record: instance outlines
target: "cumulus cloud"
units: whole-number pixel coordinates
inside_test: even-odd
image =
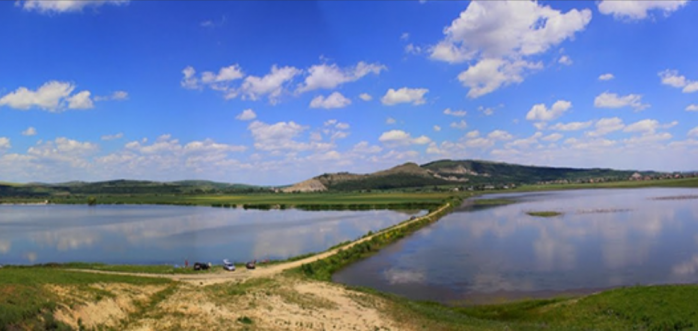
[[[48,1],[44,0],[20,0],[17,4],[22,6],[23,9],[29,11],[35,11],[44,14],[51,14],[71,12],[79,12],[88,7],[99,7],[107,4],[114,5],[122,5],[127,4],[130,0],[61,0],[57,1],[53,0]]]
[[[341,68],[334,64],[323,64],[311,66],[308,70],[309,74],[305,79],[304,83],[300,84],[297,90],[300,93],[320,89],[333,89],[345,83],[356,81],[369,74],[374,74],[378,75],[382,71],[387,70],[387,67],[379,63],[370,64],[365,62],[360,62],[354,66],[346,68]]]
[[[123,133],[115,133],[117,134],[109,135],[105,135],[101,136],[101,139],[107,141],[120,139],[123,137]]]
[[[540,138],[544,141],[551,142],[555,142],[563,138],[563,135],[559,133],[553,133],[549,135],[542,138]]]
[[[698,126],[694,128],[689,131],[687,135],[690,136],[694,137],[698,137]],[[0,145],[1,147],[1,143]]]
[[[460,73],[457,78],[464,86],[470,88],[466,96],[470,98],[476,98],[492,92],[503,86],[515,83],[519,83],[523,81],[523,74],[525,70],[535,70],[544,68],[541,62],[534,63],[521,60],[509,61],[497,58],[488,58],[480,61],[476,64],[471,66],[466,70]]]
[[[468,132],[466,135],[467,138],[475,138],[479,137],[480,133],[479,130],[475,130]]]
[[[467,128],[467,124],[465,120],[462,120],[458,122],[452,122],[450,125],[451,128],[460,129],[458,130],[463,130]]]
[[[692,104],[688,106],[684,109],[687,111],[695,112],[698,111],[698,104]]]
[[[257,116],[255,112],[251,109],[246,109],[234,118],[238,119],[236,120],[246,121],[255,119]]]
[[[386,93],[381,99],[381,101],[384,105],[388,105],[390,106],[401,103],[410,103],[414,105],[420,105],[426,102],[424,95],[430,91],[425,88],[410,88],[404,87],[397,90],[390,88]]]
[[[610,73],[608,73],[600,75],[598,79],[602,81],[606,81],[614,79],[615,77],[614,75]]]
[[[298,151],[319,150],[325,151],[333,148],[332,144],[319,142],[301,142],[296,139],[310,127],[301,125],[292,121],[288,122],[278,122],[274,124],[269,124],[259,121],[254,121],[248,127],[254,139],[254,147],[259,150],[264,151],[279,151],[286,150],[300,152]]]
[[[27,129],[21,132],[22,135],[27,136],[33,136],[37,134],[37,132],[35,128],[33,127],[28,127]]]
[[[208,71],[204,72],[199,76],[196,75],[196,71],[191,65],[182,70],[183,77],[180,84],[183,88],[190,89],[201,89],[206,87],[223,93],[224,98],[229,99],[240,97],[244,100],[258,100],[262,97],[267,96],[271,104],[276,104],[287,86],[297,75],[301,74],[301,70],[297,68],[289,66],[280,67],[273,65],[267,75],[261,76],[245,75],[238,63],[218,69],[220,70],[216,73]],[[241,80],[241,84],[237,87],[232,85],[232,82]]]
[[[692,93],[698,91],[698,81],[694,81],[688,80],[685,76],[681,75],[675,70],[668,70],[668,69],[658,73],[662,84],[677,88],[682,88],[682,93]]]
[[[604,0],[598,3],[598,8],[601,13],[607,15],[613,15],[615,19],[626,20],[641,20],[647,18],[650,11],[661,11],[666,16],[686,5],[689,1],[685,0],[673,1],[669,0],[651,1],[652,0],[632,1],[626,0],[622,1]]]
[[[437,132],[441,131],[441,127],[437,125],[434,125],[433,128],[433,130]]]
[[[666,124],[661,125],[657,120],[650,119],[646,119],[631,124],[626,126],[623,131],[626,132],[636,132],[644,134],[654,134],[657,129],[667,129],[672,127],[678,124],[676,121]]]
[[[371,95],[367,93],[363,93],[359,95],[359,98],[364,101],[371,101],[373,99]]]
[[[0,150],[6,150],[11,148],[11,146],[10,139],[6,137],[0,137]]]
[[[508,140],[513,139],[513,136],[509,133],[505,131],[501,130],[495,130],[491,132],[486,136],[490,139],[497,140]]]
[[[379,146],[375,145],[371,145],[366,141],[362,141],[353,146],[353,147],[351,151],[356,153],[367,154],[373,154],[381,152],[383,149]]]
[[[626,127],[622,119],[616,117],[611,118],[603,118],[596,121],[595,126],[595,130],[585,133],[589,136],[594,137],[598,137],[603,136],[612,132],[621,130]]]
[[[447,115],[459,117],[462,117],[467,115],[467,112],[464,110],[451,110],[450,108],[446,108],[443,113]]]
[[[591,126],[592,125],[592,121],[589,121],[585,122],[577,122],[561,123],[557,123],[554,125],[549,127],[549,129],[553,130],[562,131],[575,131],[585,129]]]
[[[66,82],[51,81],[44,84],[35,91],[30,90],[25,87],[21,87],[16,90],[5,95],[0,98],[0,106],[7,106],[15,109],[26,110],[36,107],[37,108],[51,112],[60,112],[66,109],[86,109],[93,108],[94,104],[90,97],[91,93],[88,91],[82,91],[76,94],[72,94],[76,87],[74,84]]]
[[[386,124],[391,125],[396,123],[396,120],[394,118],[390,117],[389,116],[386,120]]]
[[[490,116],[494,114],[494,110],[493,108],[480,106],[479,108],[478,106],[478,111],[483,113],[486,116]]]
[[[273,65],[270,73],[262,77],[254,76],[247,76],[244,80],[239,90],[228,94],[225,98],[233,98],[239,94],[241,94],[243,99],[257,100],[264,95],[268,96],[270,103],[275,104],[282,93],[285,85],[289,82],[297,75],[301,73],[301,71],[295,67],[287,66],[279,68],[275,65]]]
[[[641,111],[651,106],[650,105],[642,102],[642,95],[636,94],[632,94],[621,96],[615,93],[604,92],[596,97],[594,101],[594,106],[598,108],[609,108],[614,109],[619,108],[630,107],[637,111]]]
[[[467,96],[474,98],[492,92],[502,86],[523,81],[524,72],[542,68],[542,64],[529,62],[524,58],[544,53],[554,46],[573,37],[575,33],[583,30],[591,19],[591,11],[587,9],[581,10],[573,9],[565,13],[531,1],[473,1],[451,24],[444,29],[444,38],[429,50],[431,59],[454,63],[476,60],[478,62],[459,75],[459,80],[470,89]]]
[[[533,106],[526,116],[526,120],[537,121],[550,121],[558,118],[565,112],[572,107],[571,102],[563,100],[559,100],[554,103],[550,109],[547,108],[545,104],[537,104]]]
[[[398,146],[403,146],[415,144],[416,145],[422,145],[430,143],[431,139],[423,135],[419,137],[414,138],[408,133],[404,131],[400,130],[392,130],[383,133],[378,140],[383,143],[387,145]]]
[[[330,109],[343,108],[351,104],[351,100],[345,97],[339,92],[334,92],[326,97],[320,95],[312,99],[310,104],[310,108],[319,108]]]
[[[573,62],[569,56],[565,55],[564,55],[559,58],[558,63],[565,65],[569,65],[568,66],[573,64]]]

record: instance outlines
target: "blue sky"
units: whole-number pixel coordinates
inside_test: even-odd
[[[420,163],[441,159],[482,159],[537,165],[663,170],[696,170],[698,155],[698,44],[694,43],[698,5],[684,1],[609,1],[472,2],[466,1],[252,2],[22,1],[0,3],[0,36],[5,46],[0,55],[0,181],[11,182],[128,179],[174,180],[199,179],[272,185],[293,183],[328,171],[370,172],[410,161]]]

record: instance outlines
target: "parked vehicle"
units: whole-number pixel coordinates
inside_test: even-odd
[[[228,271],[235,271],[236,269],[235,264],[226,259],[224,259],[223,262],[223,268]]]
[[[256,260],[248,262],[247,261],[246,268],[249,269],[255,269],[256,267]]]

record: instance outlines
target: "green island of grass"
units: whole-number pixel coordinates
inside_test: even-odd
[[[562,212],[552,211],[530,211],[526,212],[526,214],[531,216],[538,217],[555,217],[563,215],[563,213]]]

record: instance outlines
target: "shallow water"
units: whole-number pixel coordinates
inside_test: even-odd
[[[698,283],[698,199],[684,198],[698,193],[697,189],[652,189],[615,189],[490,195],[486,198],[510,198],[518,200],[517,204],[455,212],[444,217],[439,221],[388,247],[372,257],[354,264],[334,275],[334,281],[347,284],[370,287],[416,299],[466,305],[507,301],[515,299],[549,297],[558,295],[583,293],[615,287],[641,284]],[[526,211],[551,211],[564,212],[560,217],[545,218],[529,216]]]
[[[411,215],[424,212],[401,212],[384,210],[354,211],[247,210],[209,207],[102,205],[94,207],[66,205],[0,205],[0,264],[29,264],[55,262],[100,262],[114,264],[183,264],[185,259],[192,261],[218,262],[225,258],[235,261],[245,261],[253,259],[281,259],[313,252],[322,251],[343,241],[356,239],[369,231],[375,231],[408,219]]]

